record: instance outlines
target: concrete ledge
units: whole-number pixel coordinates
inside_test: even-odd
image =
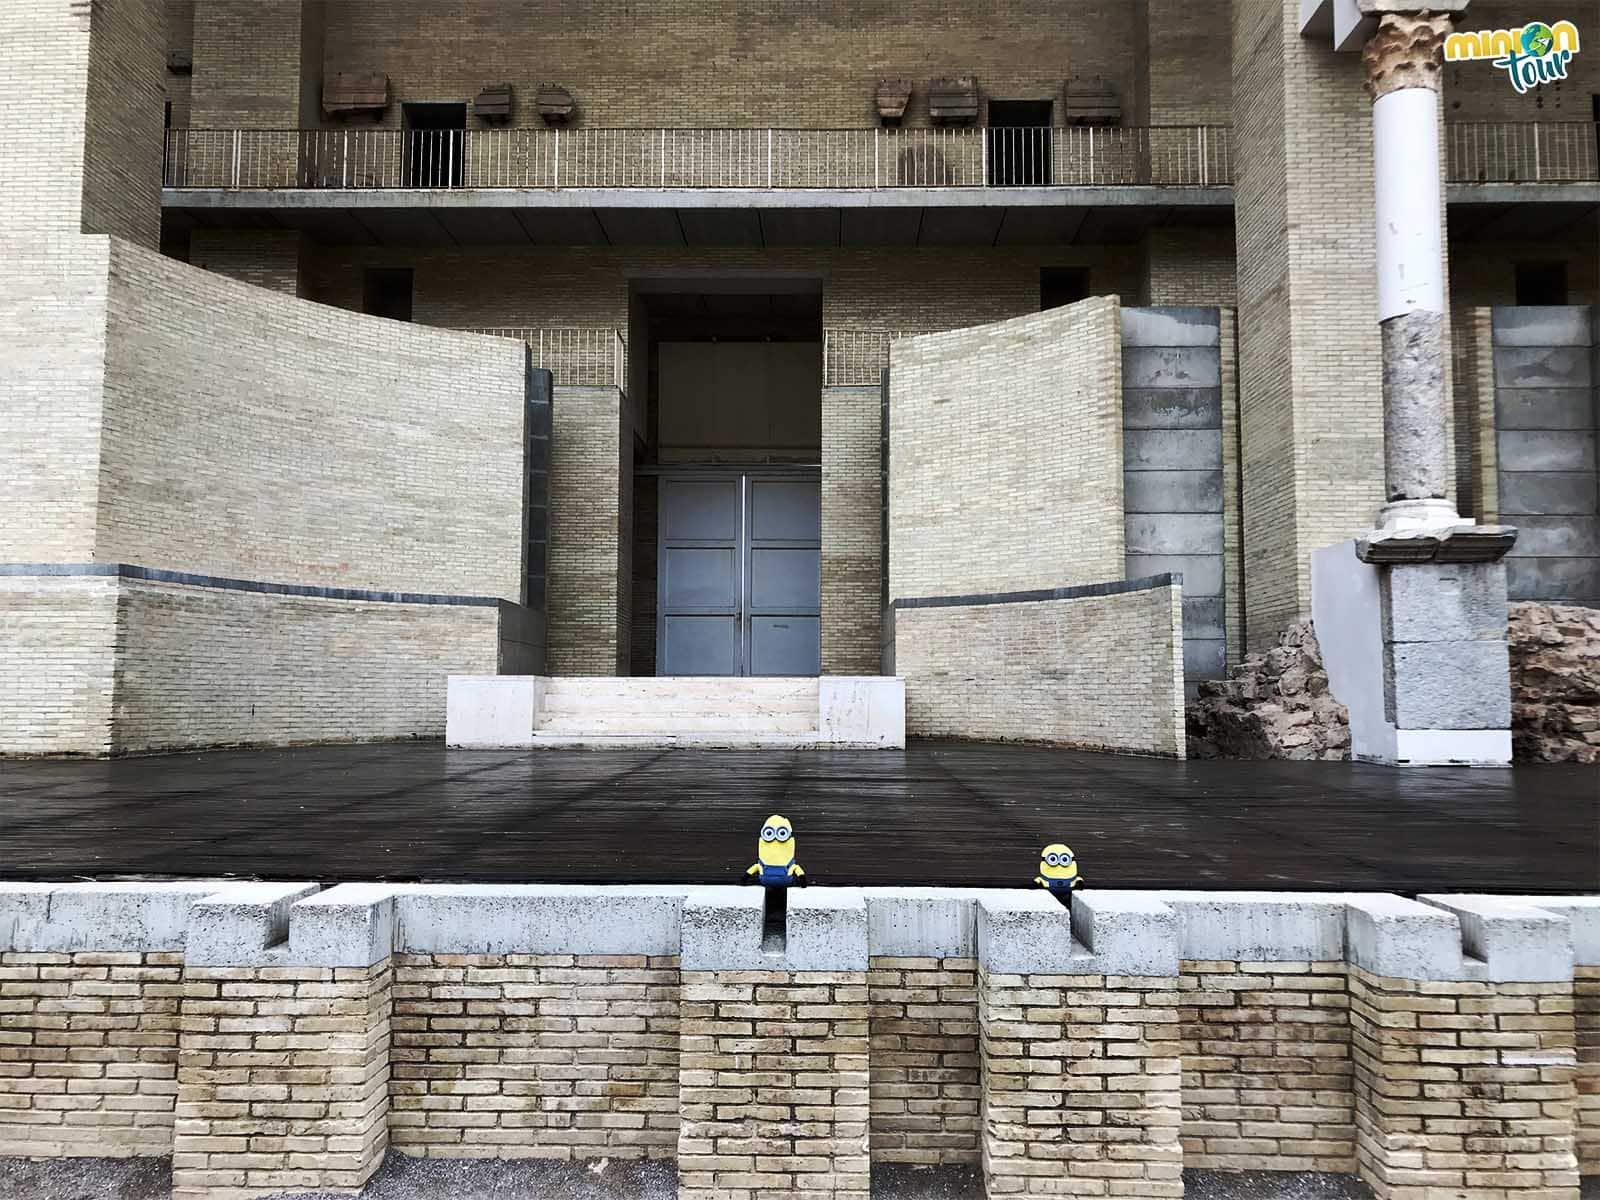
[[[1073,942],[1071,916],[1057,898],[1042,890],[1018,890],[993,893],[980,898],[976,905],[976,941],[980,966],[989,972],[1001,974],[1095,974],[1100,972],[1090,964],[1090,956]]]
[[[1302,893],[1163,891],[1144,894],[1174,909],[1179,919],[1179,955],[1184,960],[1272,962],[1342,961],[1345,953],[1345,896],[1337,893]]]
[[[1436,908],[1393,895],[1377,894],[1347,897],[1347,961],[1379,976],[1425,980],[1459,980],[1462,968],[1459,924],[1455,917]]]
[[[295,966],[368,967],[388,958],[394,949],[396,919],[395,887],[389,885],[356,883],[339,885],[299,901],[289,911],[288,958]]]
[[[764,943],[765,888],[732,886],[701,889],[690,894],[683,903],[681,968],[686,971],[772,971],[776,972],[866,970],[868,959],[867,907],[864,893],[854,888],[793,888],[788,890],[786,932],[781,941]]]
[[[1072,928],[1074,935],[1089,950],[1098,965],[1094,973],[1151,976],[1177,976],[1179,967],[1180,923],[1177,912],[1165,902],[1165,894],[1088,890],[1073,897]]]
[[[541,676],[471,676],[453,675],[448,677],[446,728],[446,746],[473,749],[521,749],[532,745],[534,727],[547,681]]]
[[[1477,959],[1483,964],[1481,977],[1494,982],[1538,982],[1570,980],[1573,976],[1574,957],[1573,938],[1568,919],[1509,897],[1435,894],[1418,896],[1419,902],[1452,913],[1459,921],[1461,950],[1465,966],[1477,971]]]
[[[1600,895],[1580,896],[1499,896],[1498,900],[1522,904],[1558,915],[1569,922],[1575,965],[1590,966],[1600,965]]]
[[[905,681],[891,676],[822,676],[818,678],[819,696],[818,733],[823,742],[842,748],[905,749]]]
[[[42,953],[101,952],[142,953],[183,951],[189,929],[191,907],[195,901],[230,885],[221,879],[174,882],[62,883],[58,884],[0,883],[0,950]]]
[[[928,888],[863,888],[867,907],[869,953],[874,956],[951,958],[971,958],[977,955],[976,910],[979,899],[992,893],[984,889]]]
[[[226,885],[223,889],[196,901],[189,911],[190,926],[185,952],[185,964],[197,966],[261,966],[287,963],[291,908],[299,901],[320,891],[318,884],[243,882]]]
[[[397,889],[395,901],[395,949],[408,953],[475,954],[624,954],[661,956],[679,954],[681,914],[685,896],[697,890],[691,886],[611,885],[412,885]]]

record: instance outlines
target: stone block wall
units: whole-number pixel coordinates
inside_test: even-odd
[[[1121,578],[1124,565],[1120,308],[1116,298],[1099,298],[1010,321],[896,341],[891,348],[889,434],[893,448],[889,466],[889,599],[1055,588]]]
[[[780,933],[765,927],[758,889],[267,884],[200,882],[0,885],[0,1152],[43,1157],[171,1155],[182,1200],[249,1200],[284,1191],[359,1189],[386,1151],[439,1157],[676,1158],[683,1194],[867,1196],[870,1163],[981,1163],[987,1195],[1181,1196],[1181,1170],[1357,1172],[1381,1197],[1424,1200],[1444,1187],[1463,1200],[1574,1195],[1580,1171],[1597,1171],[1600,900],[1584,897],[1080,891],[1070,911],[1042,891],[812,888],[793,895]]]
[[[1045,592],[901,599],[893,605],[893,671],[906,680],[906,725],[909,735],[1040,742],[1182,757],[1184,753],[1182,589],[1164,575],[1149,579]]]

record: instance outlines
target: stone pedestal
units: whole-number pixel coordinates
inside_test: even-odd
[[[683,909],[678,1168],[681,1200],[760,1200],[777,1195],[802,1200],[867,1200],[870,1194],[869,1119],[868,945],[865,900],[854,888],[791,894],[784,931],[764,930],[762,889],[718,888],[690,896]]]
[[[1073,917],[1048,893],[999,893],[979,901],[979,1015],[982,1061],[982,1165],[987,1196],[1112,1196],[1173,1200],[1182,1197],[1179,998],[1176,919],[1170,909],[1150,901],[1103,896],[1074,903],[1085,911]],[[1068,924],[1078,918],[1099,952],[1074,942]]]

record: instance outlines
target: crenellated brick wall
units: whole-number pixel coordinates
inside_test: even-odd
[[[1580,1173],[1600,1176],[1600,965],[1579,965],[1575,967],[1574,990],[1574,1028],[1576,1047],[1575,1091],[1576,1095],[1576,1150]]]

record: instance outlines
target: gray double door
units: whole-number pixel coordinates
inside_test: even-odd
[[[657,674],[677,676],[815,676],[820,674],[820,487],[816,472],[704,471],[663,474],[660,480]]]

